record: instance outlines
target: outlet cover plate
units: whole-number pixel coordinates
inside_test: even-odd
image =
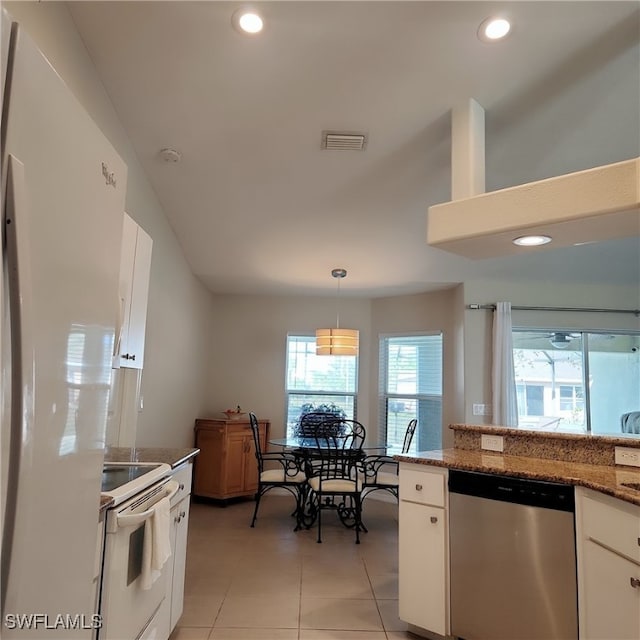
[[[491,404],[474,403],[472,406],[472,412],[474,416],[488,416],[492,415],[492,408]]]
[[[485,450],[500,452],[504,452],[504,440],[503,436],[493,435],[481,434],[481,448]]]
[[[640,467],[640,448],[624,447],[615,446],[615,464],[632,466],[636,467]]]

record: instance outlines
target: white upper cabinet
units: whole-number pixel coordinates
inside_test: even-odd
[[[146,320],[152,248],[152,238],[125,212],[123,229],[120,270],[120,290],[121,326],[119,346],[114,367],[124,367],[141,369],[143,366]]]

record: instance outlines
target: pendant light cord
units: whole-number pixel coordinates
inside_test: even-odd
[[[343,276],[340,276],[336,279],[338,279],[338,285],[336,301],[336,313],[337,317],[336,324],[336,328],[339,329],[339,313],[340,291],[340,284],[342,277]]]

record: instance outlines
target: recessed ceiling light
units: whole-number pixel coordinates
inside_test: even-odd
[[[524,235],[516,238],[512,240],[513,244],[520,246],[540,246],[551,242],[552,238],[548,236],[544,235]]]
[[[255,34],[261,32],[264,26],[264,22],[263,19],[259,13],[253,9],[241,8],[232,14],[232,24],[238,31],[244,34]]]
[[[481,41],[486,42],[493,42],[502,39],[508,35],[511,29],[511,24],[507,19],[500,17],[491,17],[482,22],[478,30],[478,36]]]

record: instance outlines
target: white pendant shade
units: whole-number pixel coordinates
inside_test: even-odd
[[[354,356],[358,354],[359,340],[359,331],[354,329],[332,328],[326,329],[316,329],[316,355],[343,355]]]
[[[339,315],[339,310],[336,319],[336,328],[316,329],[316,355],[336,355],[357,356],[359,344],[359,331],[354,329],[346,329],[340,328]],[[346,269],[341,268],[337,268],[332,270],[331,274],[338,282],[337,300],[339,301],[340,287],[340,282],[347,274]]]

